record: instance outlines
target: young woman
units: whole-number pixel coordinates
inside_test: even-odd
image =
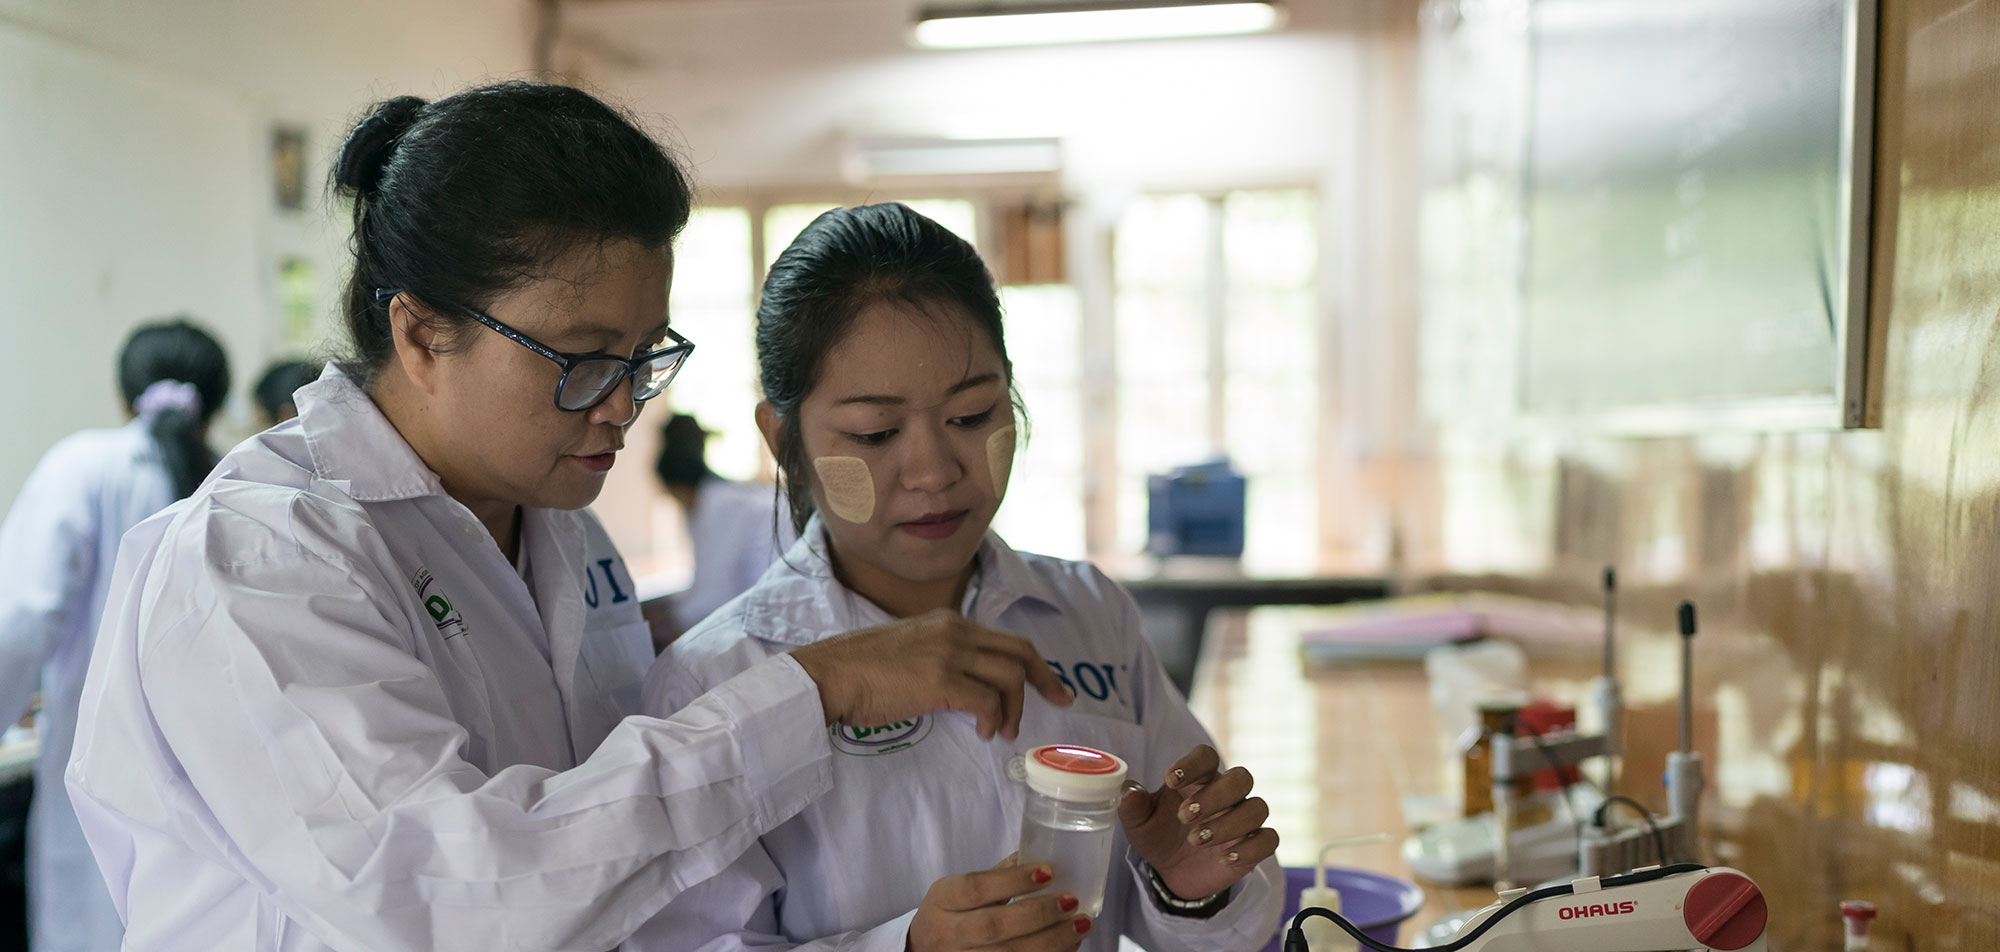
[[[43,702],[39,722],[40,749],[31,812],[28,866],[32,947],[39,952],[117,952],[124,931],[61,781],[74,738],[85,675],[120,539],[129,528],[192,492],[216,462],[205,440],[209,421],[226,398],[231,378],[224,350],[210,334],[184,319],[143,324],[126,339],[117,361],[118,380],[130,422],[122,428],[81,432],[56,443],[31,473],[0,528],[0,652],[0,724],[11,724],[22,714],[39,681]]]
[[[1092,566],[1015,552],[987,528],[1005,493],[1019,426],[998,301],[991,276],[968,243],[904,206],[889,204],[827,212],[806,229],[772,266],[758,315],[757,346],[765,396],[757,419],[782,471],[801,539],[760,583],[675,643],[647,678],[645,710],[669,711],[773,655],[821,642],[847,628],[945,612],[1028,638],[1078,694],[1069,710],[1029,703],[1018,738],[987,743],[953,715],[836,727],[833,792],[771,832],[725,873],[686,892],[634,938],[633,947],[654,950],[780,948],[912,950],[1116,948],[1122,933],[1154,952],[1254,949],[1273,936],[1282,897],[1267,809],[1241,768],[1222,772],[1208,739],[1146,645],[1131,598]],[[1125,757],[1135,783],[1120,804],[1121,837],[1098,921],[1080,915],[1073,895],[1034,896],[1050,870],[1008,864],[1019,837],[1023,792],[1016,766],[1024,750],[1047,743],[1079,743]]]
[[[651,651],[629,574],[588,511],[642,403],[665,388],[692,346],[666,325],[672,241],[688,216],[690,189],[672,158],[617,112],[574,88],[506,82],[430,103],[408,96],[383,102],[347,139],[335,181],[354,201],[354,270],[344,309],[354,355],[297,394],[300,416],[239,445],[192,498],[127,535],[91,668],[68,786],[127,928],[126,950],[540,951],[610,949],[681,889],[717,870],[829,786],[828,721],[874,722],[942,707],[977,711],[985,729],[1009,736],[1024,684],[1065,697],[1026,642],[969,626],[887,625],[754,666],[666,718],[631,717]]]

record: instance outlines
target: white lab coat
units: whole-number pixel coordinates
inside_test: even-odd
[[[804,948],[902,952],[910,920],[930,885],[943,876],[987,869],[1017,849],[1025,788],[1011,763],[1032,746],[1075,742],[1111,751],[1128,760],[1131,778],[1157,788],[1171,764],[1209,737],[1168,680],[1140,631],[1138,612],[1130,597],[1091,565],[1016,553],[990,533],[961,611],[972,621],[1029,639],[1078,695],[1073,707],[1057,708],[1030,694],[1017,741],[980,741],[970,716],[937,714],[876,731],[834,727],[834,790],[764,837],[725,872],[683,893],[626,945],[628,952]],[[673,644],[647,677],[644,711],[665,711],[772,656],[854,628],[887,623],[889,615],[836,582],[827,566],[823,531],[816,518],[803,537],[753,589]],[[1108,878],[1105,906],[1084,949],[1116,950],[1121,932],[1152,952],[1256,949],[1274,936],[1282,900],[1282,876],[1274,860],[1261,864],[1233,889],[1228,906],[1208,920],[1173,916],[1156,907],[1121,832]]]
[[[56,444],[35,467],[0,526],[0,726],[15,721],[24,710],[40,676],[44,707],[38,725],[40,751],[30,812],[28,871],[32,949],[36,952],[117,952],[124,931],[63,786],[63,773],[69,759],[87,667],[120,538],[129,528],[174,502],[176,493],[143,421],[134,421],[123,428],[80,432]]]
[[[122,550],[92,665],[68,783],[86,833],[128,928],[128,951],[542,952],[612,948],[677,892],[714,872],[829,786],[829,753],[817,689],[790,657],[754,667],[668,719],[631,717],[650,650],[629,575],[590,513],[525,509],[522,532],[533,592],[467,509],[452,499],[359,387],[337,367],[297,394],[302,416],[237,446],[195,495],[131,531]]]
[[[753,586],[796,536],[788,512],[778,513],[776,491],[769,485],[735,482],[715,476],[700,481],[688,522],[694,557],[694,573],[688,589],[675,598],[675,615],[690,628],[730,600]]]

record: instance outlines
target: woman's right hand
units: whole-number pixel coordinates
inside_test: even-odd
[[[940,610],[875,628],[859,630],[794,650],[793,657],[818,686],[827,722],[861,726],[885,725],[943,709],[974,715],[980,738],[1017,737],[1026,684],[1052,703],[1065,707],[1075,699],[1027,640],[981,627],[952,612]]]
[[[1046,887],[1053,877],[1049,865],[1017,866],[1012,856],[990,870],[941,878],[931,886],[911,922],[906,943],[907,952],[951,952],[972,948],[1006,952],[1068,952],[1077,948],[1093,926],[1091,919],[1076,914],[1078,900],[1069,892],[1010,901]]]

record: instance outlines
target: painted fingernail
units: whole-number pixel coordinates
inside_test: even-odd
[[[1175,768],[1170,771],[1169,780],[1169,785],[1177,787],[1185,780],[1185,769]]]
[[[1224,855],[1222,861],[1224,865],[1233,865],[1237,863],[1240,857],[1238,852],[1232,851]]]
[[[1079,901],[1077,897],[1065,894],[1058,899],[1058,905],[1060,910],[1065,913],[1075,912],[1079,905]]]
[[[1199,816],[1201,809],[1201,805],[1197,802],[1189,802],[1184,807],[1182,811],[1182,817],[1184,822],[1192,820]]]
[[[1032,879],[1035,884],[1047,884],[1053,880],[1052,871],[1046,866],[1036,867],[1032,874]]]
[[[1210,842],[1213,838],[1213,833],[1212,828],[1204,828],[1194,833],[1192,839],[1196,842],[1204,845]]]
[[[1079,935],[1085,935],[1089,933],[1093,927],[1090,919],[1085,917],[1079,917],[1073,921],[1075,932]]]

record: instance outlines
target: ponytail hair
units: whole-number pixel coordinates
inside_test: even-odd
[[[218,461],[204,439],[206,427],[227,396],[230,380],[227,358],[220,344],[209,334],[183,317],[143,324],[128,337],[119,355],[118,372],[121,389],[129,409],[143,421],[179,499],[192,494]]]

